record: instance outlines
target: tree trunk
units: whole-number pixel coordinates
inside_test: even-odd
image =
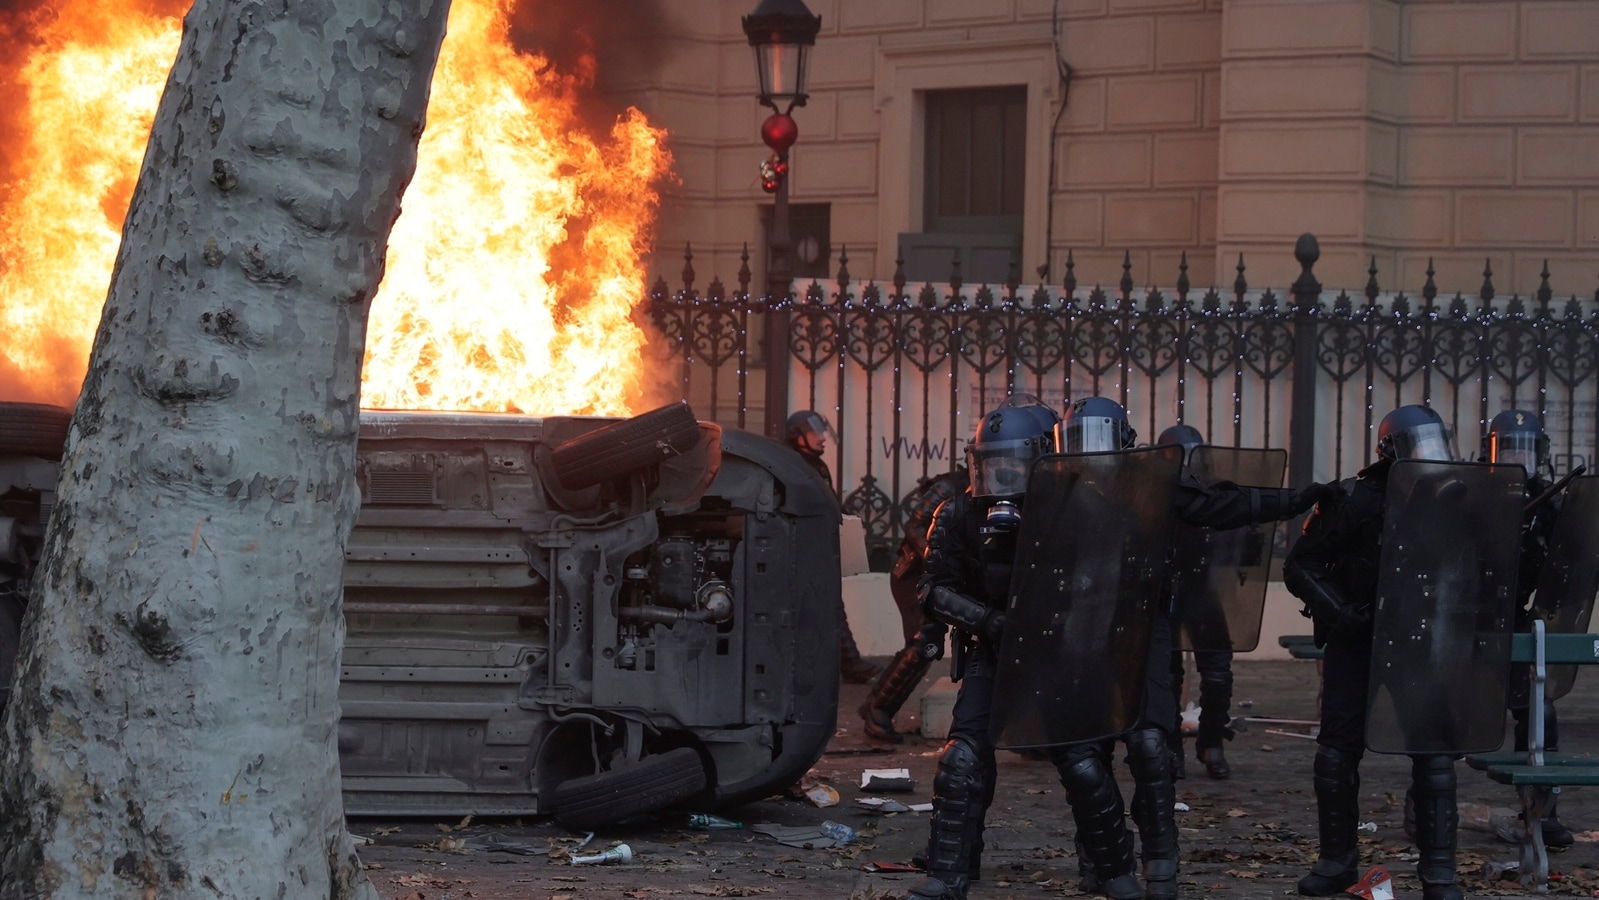
[[[354,470],[360,371],[368,305],[382,276],[387,237],[411,172],[449,2],[334,0],[266,4],[239,0],[199,0],[186,18],[182,43],[157,114],[62,466],[60,491],[25,627],[25,648],[5,723],[0,794],[4,847],[0,897],[300,898],[374,897],[345,831],[336,750],[343,547],[360,505]]]

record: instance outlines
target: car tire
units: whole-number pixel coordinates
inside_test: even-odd
[[[61,460],[73,412],[66,408],[45,404],[7,402],[0,404],[0,454],[27,455],[55,461]]]
[[[704,790],[707,784],[707,773],[698,753],[692,748],[680,747],[663,753],[644,757],[640,761],[588,776],[566,780],[555,788],[552,802],[555,819],[565,827],[580,831],[593,831],[630,818],[659,810],[688,799]]]
[[[563,487],[569,490],[579,490],[629,473],[691,450],[698,444],[701,434],[699,424],[688,404],[680,402],[621,421],[606,425],[580,436],[563,442],[553,448],[552,463]]]

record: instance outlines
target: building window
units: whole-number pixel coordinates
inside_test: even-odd
[[[934,232],[995,232],[1020,235],[1023,204],[1025,148],[1025,87],[995,89],[936,91],[927,94],[925,231]]]
[[[789,207],[791,272],[796,279],[825,279],[833,277],[830,267],[831,259],[830,234],[830,203],[791,203]],[[767,235],[765,259],[769,271],[773,207],[765,204],[761,209],[761,221]]]
[[[901,235],[901,249],[911,280],[941,280],[949,276],[953,258],[961,261],[963,278],[972,281],[1001,282],[1020,254],[1024,197],[1026,87],[1018,87],[930,91],[925,94],[926,125],[923,232]]]

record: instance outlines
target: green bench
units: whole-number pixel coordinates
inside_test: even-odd
[[[1525,752],[1501,751],[1466,756],[1467,764],[1497,782],[1515,787],[1521,797],[1525,822],[1540,822],[1559,787],[1599,785],[1599,758],[1583,754],[1544,752],[1543,700],[1547,681],[1547,665],[1599,665],[1599,634],[1548,634],[1540,620],[1532,633],[1512,635],[1511,662],[1531,666],[1529,714],[1529,750]],[[1522,885],[1542,892],[1548,884],[1548,858],[1540,827],[1525,828],[1519,870]],[[1296,659],[1322,659],[1323,651],[1315,646],[1311,635],[1282,635],[1277,642]]]
[[[1490,779],[1516,788],[1522,802],[1524,826],[1519,871],[1522,886],[1540,892],[1548,890],[1548,857],[1538,822],[1542,821],[1557,791],[1564,786],[1599,786],[1599,759],[1579,754],[1545,752],[1543,706],[1549,665],[1585,665],[1599,663],[1599,637],[1587,633],[1547,634],[1543,621],[1534,621],[1534,632],[1512,636],[1511,661],[1530,665],[1528,751],[1519,753],[1502,751],[1467,756],[1467,765],[1485,772]]]
[[[1313,636],[1309,635],[1283,635],[1278,638],[1278,645],[1288,650],[1294,659],[1323,659],[1323,650],[1315,646]]]

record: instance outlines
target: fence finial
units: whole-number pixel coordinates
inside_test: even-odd
[[[1188,293],[1190,289],[1190,284],[1188,273],[1189,266],[1186,257],[1186,251],[1182,251],[1180,259],[1179,268],[1179,277],[1176,285],[1178,302],[1186,307]]]
[[[905,261],[901,252],[896,258],[896,266],[893,276],[893,281],[896,297],[904,297],[904,289],[907,282],[904,266]]]
[[[1371,255],[1368,271],[1368,279],[1364,291],[1368,306],[1375,306],[1377,297],[1380,293],[1377,278],[1378,267],[1376,266],[1375,255]]]
[[[1491,257],[1485,260],[1485,267],[1483,271],[1484,280],[1479,292],[1479,296],[1485,309],[1495,297],[1495,290],[1492,281]]]
[[[1301,312],[1308,313],[1318,305],[1322,286],[1313,274],[1313,268],[1320,255],[1319,242],[1313,234],[1307,232],[1301,235],[1296,242],[1294,252],[1295,257],[1302,267],[1302,271],[1291,288],[1297,309]]]
[[[1547,258],[1544,258],[1540,277],[1540,284],[1537,290],[1536,297],[1542,309],[1546,310],[1552,299],[1552,290],[1549,283],[1549,272]]]
[[[1424,283],[1422,294],[1425,304],[1424,308],[1430,309],[1434,306],[1437,295],[1437,289],[1434,278],[1436,273],[1433,258],[1429,256],[1428,265],[1425,273],[1427,277]]]
[[[1130,273],[1132,266],[1130,259],[1130,251],[1124,251],[1124,260],[1122,264],[1122,269],[1123,273],[1119,283],[1119,289],[1124,303],[1130,301],[1134,283]]]
[[[839,260],[839,267],[836,280],[839,286],[839,290],[841,294],[846,290],[851,278],[847,265],[848,260],[847,251],[847,245],[841,244]]]
[[[748,297],[752,273],[748,265],[749,261],[748,243],[744,241],[741,253],[741,265],[737,275],[740,287],[739,294],[744,297]]]
[[[1068,248],[1068,253],[1065,265],[1066,273],[1063,282],[1063,289],[1068,302],[1074,294],[1077,286],[1077,282],[1074,271],[1075,264],[1072,251]]]
[[[692,292],[696,274],[692,264],[693,255],[690,243],[686,243],[684,253],[684,267],[681,273],[681,276],[685,293]]]

